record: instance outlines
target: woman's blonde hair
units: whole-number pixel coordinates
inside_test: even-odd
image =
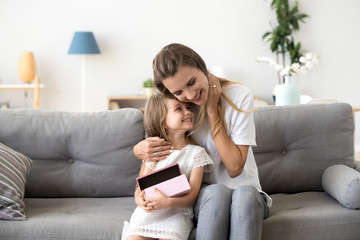
[[[169,98],[163,94],[157,93],[149,98],[146,103],[144,111],[144,128],[148,137],[158,137],[163,138],[169,142],[169,143],[173,144],[172,139],[168,135],[166,131],[165,121],[167,113],[166,100]],[[185,135],[187,142],[194,144],[194,141],[188,132]]]
[[[195,51],[188,47],[184,45],[176,43],[172,43],[162,48],[160,52],[156,55],[153,61],[153,65],[154,85],[161,93],[170,98],[176,99],[170,91],[164,86],[162,81],[167,78],[175,75],[180,67],[185,66],[192,67],[198,69],[204,73],[208,80],[210,76],[216,77],[208,72],[206,65],[204,61]],[[217,119],[215,124],[214,135],[218,132],[222,123],[226,124],[224,121],[224,114],[223,107],[220,100],[218,103],[218,108],[219,118]],[[200,108],[198,119],[195,129],[203,123],[205,119],[206,113],[204,104]],[[252,112],[239,109],[223,92],[221,96],[222,96],[226,102],[230,104],[236,111],[243,112]],[[217,77],[219,79],[221,87],[224,87],[231,84],[241,84],[237,82],[232,82],[226,79]]]

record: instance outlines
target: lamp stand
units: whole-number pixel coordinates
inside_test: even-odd
[[[81,56],[81,111],[84,112],[85,110],[85,91],[86,87],[85,82],[85,56],[83,53]]]
[[[68,54],[77,54],[81,55],[81,110],[83,113],[86,109],[86,91],[85,70],[85,55],[88,54],[100,54],[100,49],[99,49],[94,36],[92,32],[75,32],[69,49]]]

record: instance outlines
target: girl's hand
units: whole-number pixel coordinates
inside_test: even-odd
[[[154,190],[158,197],[156,198],[147,198],[147,200],[149,203],[148,202],[147,207],[151,207],[153,211],[154,210],[157,210],[167,208],[169,207],[168,200],[169,202],[169,197],[163,193],[159,190],[155,188],[154,189]]]
[[[142,208],[145,212],[151,212],[152,210],[152,208],[147,206],[149,202],[145,199],[145,193],[146,192],[142,191],[141,192],[138,197],[137,197],[135,201],[138,206]]]
[[[206,105],[206,111],[209,117],[213,116],[217,118],[218,113],[217,109],[218,109],[217,105],[220,99],[222,92],[223,92],[221,87],[219,79],[214,76],[211,74],[209,74],[209,94],[208,99]]]
[[[166,159],[169,155],[169,154],[173,152],[173,147],[164,139],[157,137],[150,137],[144,140],[143,140],[136,145],[134,146],[133,150],[136,157],[145,161],[157,161]]]

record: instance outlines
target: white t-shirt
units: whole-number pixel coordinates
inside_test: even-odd
[[[242,173],[238,176],[234,178],[230,178],[225,166],[222,162],[216,148],[209,126],[208,122],[204,122],[200,129],[199,129],[192,135],[197,143],[208,150],[210,156],[214,162],[214,167],[212,172],[204,174],[204,183],[210,184],[215,183],[223,184],[233,190],[243,185],[251,185],[258,189],[261,193],[262,191],[258,175],[258,171],[253,152],[251,147],[256,146],[255,133],[254,113],[238,112],[222,98],[221,99],[225,115],[226,129],[231,140],[237,145],[249,145],[249,148],[246,162]],[[253,96],[247,88],[239,84],[232,84],[222,88],[224,93],[240,110],[254,110],[254,101]],[[271,199],[268,199],[268,205],[271,205]]]

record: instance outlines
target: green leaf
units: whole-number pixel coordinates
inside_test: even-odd
[[[293,32],[300,30],[300,22],[304,23],[305,19],[310,16],[304,13],[300,13],[300,12],[297,0],[291,7],[289,4],[289,0],[272,0],[270,5],[271,9],[275,12],[276,16],[277,24],[272,30],[264,33],[262,39],[267,41],[265,42],[269,44],[271,52],[278,54],[282,54],[283,65],[286,57],[290,59],[291,63],[297,62],[301,55],[301,42],[296,43],[293,36]]]
[[[267,32],[263,34],[262,39],[263,40],[269,36],[270,34],[271,36],[271,32]]]

